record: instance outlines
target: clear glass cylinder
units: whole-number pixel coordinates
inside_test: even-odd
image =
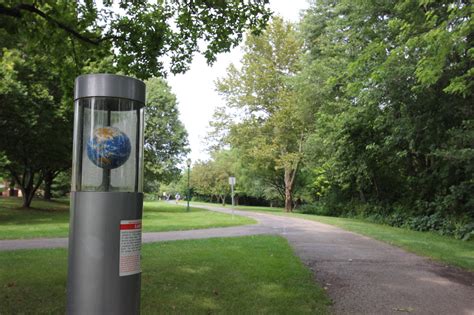
[[[109,97],[88,97],[76,99],[75,107],[73,162],[72,191],[123,192],[143,192],[143,144],[144,110],[142,103],[128,99]]]

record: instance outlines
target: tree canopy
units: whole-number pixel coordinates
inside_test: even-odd
[[[186,71],[195,53],[202,53],[210,64],[214,61],[218,53],[228,51],[241,41],[243,32],[247,30],[257,33],[263,28],[270,14],[267,8],[267,1],[159,1],[152,3],[145,1],[122,2],[108,1],[101,2],[87,1],[19,1],[7,0],[0,3],[0,40],[2,47],[0,54],[1,73],[0,94],[0,126],[9,132],[7,139],[0,144],[0,154],[8,159],[6,166],[24,193],[24,205],[28,206],[38,186],[46,179],[46,192],[55,175],[71,162],[73,83],[76,76],[86,73],[121,73],[143,79]],[[175,99],[164,86],[164,82],[154,78],[151,82],[150,125],[147,130],[146,173],[150,182],[167,181],[172,174],[176,174],[176,164],[185,152],[186,135],[177,118]],[[157,132],[175,132],[175,135],[165,134],[159,139]],[[161,84],[161,88],[154,87]]]
[[[276,18],[260,36],[248,36],[241,68],[231,67],[226,78],[218,81],[218,89],[224,96],[227,105],[216,112],[211,138],[226,139],[211,143],[214,149],[238,150],[243,167],[257,177],[280,181],[282,177],[278,170],[294,170],[296,161],[300,171],[294,173],[301,182],[301,192],[298,196],[304,199],[307,211],[332,215],[361,216],[393,225],[422,230],[434,230],[464,238],[474,235],[474,154],[473,37],[472,6],[469,1],[432,1],[426,0],[390,2],[378,1],[320,0],[312,2],[294,32],[285,28],[280,37],[272,37],[279,22]],[[293,36],[295,43],[302,42],[300,49],[292,50],[290,45],[282,50]],[[228,130],[222,127],[231,124]]]
[[[27,53],[14,49],[3,51],[3,55],[0,59],[0,127],[5,133],[0,146],[0,150],[9,161],[5,166],[22,191],[24,198],[24,206],[28,206],[36,191],[45,177],[53,176],[59,171],[70,167],[72,144],[72,110],[62,106],[66,98],[61,81],[64,79],[59,68],[45,56]]]
[[[302,42],[299,38],[294,25],[284,22],[280,17],[274,17],[266,30],[258,36],[249,35],[245,43],[241,70],[231,65],[225,78],[218,81],[217,88],[226,101],[226,105],[231,109],[237,109],[241,116],[230,125],[227,141],[247,158],[248,163],[257,163],[261,166],[257,168],[273,173],[272,179],[279,179],[278,173],[282,173],[283,183],[283,194],[285,198],[285,208],[290,212],[293,207],[292,197],[295,180],[301,162],[303,141],[307,130],[305,122],[299,114],[298,107],[300,103],[292,79],[300,70],[299,60],[302,50]],[[277,183],[273,184],[278,187]]]
[[[241,41],[243,32],[247,30],[257,33],[263,28],[270,15],[270,11],[266,6],[268,1],[250,0],[241,1],[236,0],[228,1],[217,0],[197,1],[184,1],[164,0],[153,2],[143,0],[135,1],[104,1],[100,4],[93,1],[61,1],[51,0],[31,3],[13,0],[8,0],[0,4],[1,28],[14,35],[27,33],[30,37],[48,37],[54,33],[61,34],[63,39],[95,51],[102,50],[113,54],[113,59],[119,71],[144,79],[154,76],[162,76],[168,67],[172,73],[184,72],[188,69],[195,52],[202,53],[210,64],[216,60],[216,54],[229,51]],[[88,57],[77,55],[78,60]],[[56,49],[61,50],[62,45]]]
[[[144,152],[145,180],[145,191],[150,192],[157,191],[159,183],[168,183],[179,176],[180,170],[178,166],[188,151],[187,133],[183,125],[179,119],[176,97],[172,92],[165,80],[158,78],[153,78],[146,81],[147,89],[146,122]]]

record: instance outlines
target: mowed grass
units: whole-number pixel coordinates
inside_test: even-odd
[[[416,231],[363,221],[363,220],[296,213],[285,213],[283,208],[255,207],[239,206],[235,209],[247,211],[269,212],[274,214],[293,217],[315,221],[336,226],[346,230],[358,233],[402,248],[413,253],[431,258],[440,262],[456,266],[472,271],[474,271],[474,241],[463,241],[431,232],[422,232]]]
[[[53,201],[34,200],[32,203],[32,209],[21,208],[21,198],[0,198],[0,239],[17,239],[38,238],[67,237],[69,229],[69,200]],[[215,227],[222,227],[243,225],[257,223],[252,219],[213,212],[198,208],[191,208],[188,213],[185,206],[156,201],[154,202],[144,202],[143,223],[143,232],[149,232],[179,230],[199,229]]]
[[[21,208],[22,202],[21,198],[0,198],[0,239],[18,239],[38,237],[65,237],[68,235],[69,223],[69,200],[53,201],[33,200],[31,209]]]
[[[189,213],[185,207],[185,203],[181,202],[182,205],[177,205],[173,203],[159,202],[155,201],[153,202],[144,202],[143,223],[144,232],[165,231],[185,230],[218,227],[224,227],[253,224],[257,223],[254,219],[209,211],[199,208],[190,207]]]
[[[326,314],[329,301],[323,289],[314,282],[310,272],[293,253],[286,240],[276,236],[248,236],[250,237],[222,238],[144,244],[142,252],[142,293],[141,308],[143,314]],[[65,248],[51,250],[24,250],[0,252],[0,313],[11,314],[65,314],[67,255]]]

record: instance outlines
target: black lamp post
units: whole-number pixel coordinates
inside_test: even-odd
[[[191,160],[189,157],[186,162],[188,170],[187,183],[187,209],[188,213],[190,209],[190,194],[191,196],[190,189],[190,174]]]

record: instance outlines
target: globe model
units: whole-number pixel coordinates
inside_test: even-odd
[[[101,127],[95,129],[92,136],[87,143],[87,154],[89,159],[97,166],[106,169],[114,169],[119,167],[127,161],[130,155],[131,149],[131,144],[127,135],[115,127]]]

